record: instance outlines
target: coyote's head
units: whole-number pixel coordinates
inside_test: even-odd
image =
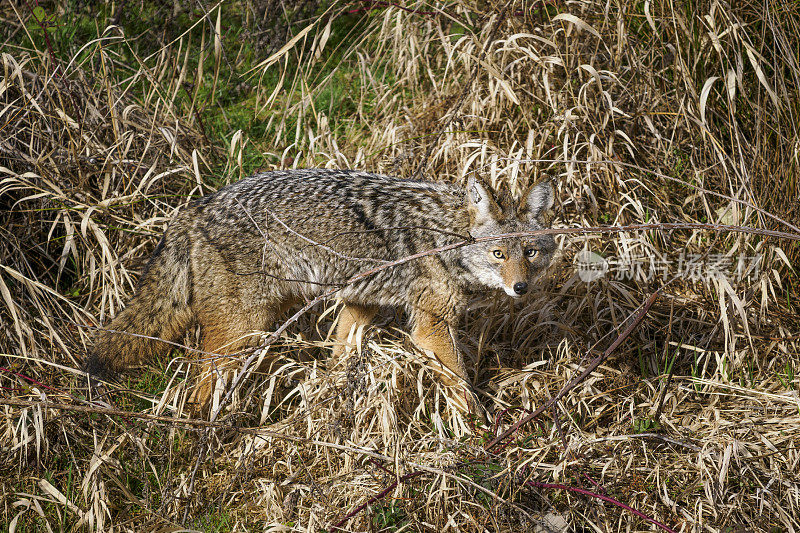
[[[469,272],[484,286],[503,290],[512,297],[519,297],[527,293],[534,277],[549,265],[556,246],[552,235],[536,235],[534,236],[514,237],[477,243],[462,248],[462,262]],[[536,184],[517,202],[513,202],[508,194],[494,196],[477,179],[469,178],[466,189],[467,205],[470,218],[470,236],[477,238],[542,229],[546,226],[541,216],[553,206],[554,189],[549,180]]]

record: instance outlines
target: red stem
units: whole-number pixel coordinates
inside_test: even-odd
[[[381,492],[353,510],[337,522],[332,527],[333,530],[339,529],[351,518],[373,503],[383,498],[391,492],[400,482],[404,482],[414,477],[416,477],[424,473],[422,470],[417,470],[403,476],[398,480],[396,480]]]
[[[416,10],[405,7],[393,2],[379,1],[373,1],[368,3],[370,5],[346,11],[349,14],[353,14],[359,12],[369,11],[385,7],[395,7],[409,13],[431,16],[439,14],[437,12]]]
[[[628,511],[670,533],[677,533],[676,531],[635,509],[610,497],[583,489],[559,484],[537,482],[535,481],[526,481],[526,484],[538,488],[543,488],[560,489],[569,491],[593,497],[610,503]]]
[[[42,30],[45,42],[54,67],[53,74],[58,77],[61,77],[58,71],[58,65],[51,42],[49,38],[47,26],[37,17],[33,8],[26,2],[25,4],[31,13],[32,18],[33,18]],[[36,6],[39,7],[38,0],[35,1]]]
[[[14,371],[6,367],[0,367],[0,371],[8,373],[28,381],[45,389],[54,392],[66,395],[76,400],[76,398],[70,394],[66,392],[50,386],[38,381],[35,379],[20,373]]]

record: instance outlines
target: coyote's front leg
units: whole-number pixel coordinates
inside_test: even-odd
[[[338,322],[335,334],[334,345],[328,367],[330,369],[336,366],[342,356],[352,345],[348,342],[351,332],[354,333],[358,328],[367,326],[373,319],[378,310],[377,306],[366,306],[345,302],[339,316]]]
[[[444,368],[439,369],[442,382],[457,394],[454,398],[457,406],[464,412],[472,412],[486,418],[486,413],[476,396],[471,383],[468,379],[461,352],[457,349],[456,330],[453,321],[417,308],[414,312],[414,324],[412,332],[412,340],[420,348],[425,351],[430,351]]]

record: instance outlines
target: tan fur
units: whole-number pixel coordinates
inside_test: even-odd
[[[519,246],[515,249],[509,246],[505,250],[505,254],[507,258],[502,264],[500,268],[500,273],[506,286],[512,287],[517,283],[529,280],[530,262],[523,256],[523,250]]]
[[[458,320],[473,294],[498,288],[515,297],[528,292],[521,287],[548,265],[555,247],[552,237],[543,235],[473,244],[385,269],[354,283],[346,282],[358,273],[395,260],[466,239],[542,228],[540,215],[552,205],[552,188],[548,183],[535,187],[517,204],[507,195],[495,197],[479,182],[470,178],[465,189],[446,184],[402,180],[360,172],[310,169],[267,173],[251,176],[190,204],[174,218],[142,274],[137,294],[107,329],[99,334],[84,367],[93,375],[105,376],[134,365],[168,349],[164,341],[178,341],[192,322],[201,326],[201,350],[223,357],[202,356],[201,378],[192,399],[199,405],[207,404],[219,376],[236,363],[227,357],[256,342],[255,332],[269,330],[288,307],[338,287],[336,296],[345,303],[336,328],[334,358],[343,355],[353,329],[370,323],[380,305],[404,307],[413,320],[412,339],[421,349],[431,352],[442,366],[443,380],[468,401],[462,405],[478,406],[455,338]]]
[[[332,361],[328,362],[331,367],[339,360],[349,345],[350,336],[355,334],[355,331],[360,327],[366,326],[371,322],[378,310],[377,306],[365,306],[357,304],[345,302],[344,306],[340,312],[337,325],[334,341],[334,347],[332,353]]]

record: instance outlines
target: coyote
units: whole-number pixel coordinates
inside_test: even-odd
[[[478,407],[454,333],[459,318],[472,294],[499,288],[514,299],[528,293],[534,277],[547,267],[557,246],[551,234],[479,242],[394,265],[351,283],[350,278],[362,272],[408,256],[464,240],[543,228],[543,214],[552,207],[554,192],[549,180],[534,186],[516,203],[508,194],[494,195],[479,181],[471,177],[464,188],[451,184],[404,180],[352,170],[309,169],[266,172],[250,176],[190,203],[170,222],[140,278],[136,294],[125,309],[98,336],[84,366],[88,374],[104,378],[166,350],[169,346],[159,340],[176,342],[194,322],[200,326],[203,352],[230,355],[252,344],[253,331],[268,329],[291,306],[337,288],[336,296],[344,304],[335,330],[334,358],[344,353],[352,328],[368,324],[380,306],[399,306],[406,310],[412,321],[412,340],[422,350],[432,352],[439,364],[438,372],[462,410]],[[216,364],[207,362],[192,398],[201,408],[208,402],[216,380]]]

